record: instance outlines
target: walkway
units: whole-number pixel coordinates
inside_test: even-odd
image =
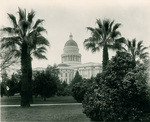
[[[81,105],[83,103],[61,103],[57,104],[31,104],[31,108],[33,106],[56,106],[69,105]],[[0,107],[20,107],[20,105],[0,105]]]

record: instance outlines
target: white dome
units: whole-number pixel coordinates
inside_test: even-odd
[[[63,51],[64,51],[62,55],[61,54],[62,62],[63,63],[67,63],[65,64],[74,65],[82,63],[81,62],[81,54],[79,53],[79,49],[77,43],[72,39],[73,37],[71,33],[69,37],[70,38],[65,44]]]

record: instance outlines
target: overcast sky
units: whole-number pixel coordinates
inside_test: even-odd
[[[0,27],[5,26],[11,26],[6,13],[11,13],[17,16],[18,7],[24,8],[29,12],[32,8],[36,13],[35,19],[43,19],[46,21],[42,24],[46,29],[48,33],[44,36],[49,40],[51,46],[48,50],[46,55],[49,60],[33,60],[33,67],[46,67],[48,64],[53,65],[54,63],[58,64],[61,63],[61,54],[63,53],[63,49],[66,42],[69,38],[69,34],[72,33],[73,35],[73,39],[77,42],[79,49],[80,54],[81,52],[82,58],[82,63],[89,62],[97,62],[101,63],[102,59],[102,51],[93,54],[89,51],[85,50],[83,45],[83,41],[90,36],[90,32],[85,28],[89,26],[93,27],[97,26],[95,25],[96,19],[102,19],[107,18],[111,20],[115,20],[116,23],[121,23],[122,25],[119,30],[124,37],[131,40],[136,37],[137,41],[143,40],[145,46],[150,46],[150,4],[149,0],[0,0]],[[110,56],[114,55],[114,53],[110,51]]]

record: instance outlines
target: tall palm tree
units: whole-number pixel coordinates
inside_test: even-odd
[[[35,13],[33,10],[27,14],[26,11],[19,8],[18,9],[19,19],[17,23],[16,17],[12,14],[8,14],[8,16],[13,26],[11,27],[5,27],[1,29],[2,32],[7,33],[6,37],[4,37],[1,39],[2,45],[1,43],[1,47],[6,49],[10,47],[13,49],[11,51],[15,52],[15,56],[17,57],[20,56],[21,66],[22,77],[21,95],[21,106],[30,106],[30,104],[32,93],[31,95],[32,89],[32,65],[31,66],[32,57],[31,59],[32,53],[35,57],[42,58],[46,58],[43,54],[46,50],[45,46],[49,46],[49,44],[48,40],[44,37],[43,37],[41,33],[46,31],[41,25],[41,23],[45,20],[39,19],[35,21],[37,22],[33,23],[33,19],[35,15]]]
[[[149,53],[144,51],[147,49],[148,49],[148,47],[144,47],[143,45],[143,41],[140,41],[137,43],[136,39],[132,39],[130,42],[130,40],[126,40],[125,43],[126,47],[127,45],[127,50],[126,48],[122,48],[123,50],[131,54],[134,62],[138,60],[142,60],[147,58]]]
[[[112,50],[120,49],[122,48],[121,43],[125,42],[124,41],[124,38],[121,37],[121,34],[117,29],[122,25],[119,23],[114,24],[114,21],[110,21],[109,19],[105,19],[102,21],[99,19],[97,19],[96,22],[96,24],[99,26],[95,28],[89,27],[86,28],[91,31],[91,37],[90,37],[84,41],[84,45],[87,49],[91,49],[93,53],[94,52],[99,51],[101,47],[102,49],[103,47],[103,59],[102,63],[103,67],[103,71],[105,70],[108,60],[109,60],[108,49],[114,49]]]

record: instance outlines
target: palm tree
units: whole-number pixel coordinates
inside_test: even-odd
[[[32,60],[31,56],[34,55],[35,57],[42,58],[46,58],[43,54],[46,50],[45,46],[49,46],[49,44],[48,40],[44,37],[43,37],[41,33],[46,31],[41,25],[41,23],[45,20],[39,19],[34,23],[33,24],[33,19],[35,15],[35,13],[32,9],[27,15],[26,10],[19,9],[18,13],[19,15],[19,19],[17,23],[16,17],[12,14],[8,14],[8,16],[10,20],[12,23],[13,27],[5,27],[1,29],[2,32],[7,33],[7,36],[2,38],[1,41],[2,42],[1,47],[5,49],[9,48],[10,47],[12,48],[11,52],[15,52],[15,57],[20,57],[21,66],[22,78],[21,83],[22,81],[21,90],[21,106],[30,106],[30,104],[32,93],[31,95],[32,89],[32,66],[31,64]]]
[[[109,60],[108,49],[114,49],[112,50],[120,49],[122,48],[121,43],[125,42],[124,41],[124,38],[118,38],[122,35],[121,34],[117,29],[122,25],[119,23],[114,24],[114,21],[110,21],[109,19],[105,19],[102,21],[99,19],[97,19],[96,22],[98,26],[98,27],[95,28],[89,27],[86,28],[91,31],[91,37],[90,37],[84,41],[84,45],[87,49],[91,49],[93,53],[94,52],[99,51],[101,47],[102,49],[103,47],[103,59],[102,63],[103,67],[103,71],[105,70],[108,60]]]
[[[144,47],[143,45],[143,41],[140,41],[137,43],[136,39],[132,39],[130,42],[130,40],[126,40],[125,42],[125,46],[126,45],[128,49],[124,48],[122,49],[125,51],[131,54],[132,56],[133,61],[136,62],[138,60],[143,60],[147,58],[149,53],[144,51],[147,49],[148,49],[148,47]]]

